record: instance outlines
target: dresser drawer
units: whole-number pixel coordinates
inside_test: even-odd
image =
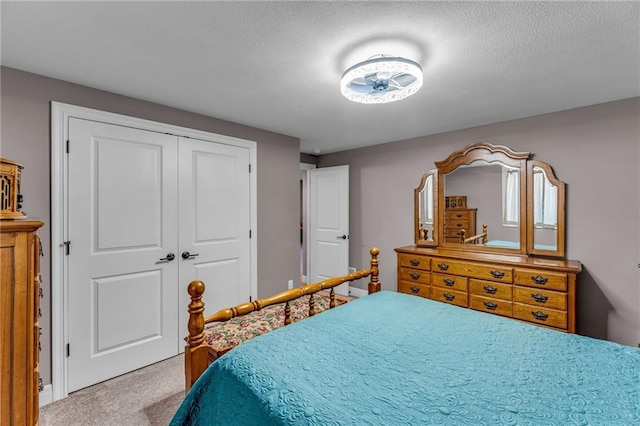
[[[470,213],[469,210],[460,211],[450,210],[445,210],[445,222],[459,220],[469,220]]]
[[[447,289],[451,289],[459,291],[467,292],[468,288],[467,282],[467,278],[453,275],[448,275],[436,273],[432,273],[431,280],[433,285]]]
[[[517,303],[513,303],[513,317],[519,319],[549,326],[565,329],[567,328],[567,311],[562,311]]]
[[[535,288],[515,286],[514,289],[514,301],[520,303],[560,310],[567,310],[567,294],[559,292],[535,289]]]
[[[434,271],[457,275],[494,281],[511,283],[513,278],[513,273],[511,268],[471,263],[466,263],[451,261],[444,259],[434,258],[432,262]]]
[[[512,302],[504,300],[489,298],[474,295],[470,295],[470,307],[475,310],[482,311],[494,314],[510,317],[512,316]]]
[[[447,220],[445,223],[445,227],[448,229],[463,229],[468,230],[469,228],[469,221],[467,220]]]
[[[469,281],[470,293],[476,295],[511,301],[512,299],[513,288],[511,284],[505,284],[487,281],[483,281],[475,279],[470,279]]]
[[[567,275],[562,273],[542,271],[538,270],[520,269],[515,269],[515,283],[519,285],[548,289],[566,291],[567,289]]]
[[[439,287],[431,287],[431,299],[452,304],[463,307],[468,307],[468,293],[451,290]]]
[[[422,270],[405,268],[401,266],[399,273],[399,279],[402,281],[414,282],[428,285],[431,281],[430,276],[430,272]]]
[[[398,254],[398,265],[401,267],[411,268],[424,270],[429,271],[430,269],[431,259],[428,257],[416,255],[402,254]]]
[[[461,230],[457,228],[444,228],[444,234],[445,238],[454,238],[458,239],[455,241],[459,241],[460,237]],[[467,231],[466,228],[465,231]]]
[[[403,281],[398,281],[398,292],[426,297],[430,297],[430,287],[427,285]]]

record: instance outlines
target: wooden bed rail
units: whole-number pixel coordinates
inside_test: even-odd
[[[347,275],[328,279],[323,281],[284,291],[266,298],[244,303],[231,308],[223,309],[205,318],[204,313],[205,305],[202,299],[205,289],[205,284],[201,281],[194,281],[189,284],[188,290],[191,300],[188,306],[189,315],[187,344],[185,348],[185,369],[186,391],[190,389],[193,384],[208,366],[208,346],[205,341],[205,324],[215,322],[224,322],[236,317],[243,316],[271,305],[286,303],[288,309],[288,302],[306,295],[312,295],[323,290],[331,290],[330,296],[331,300],[330,305],[331,309],[335,306],[334,287],[352,281],[371,276],[368,286],[368,293],[370,294],[380,291],[378,260],[379,249],[374,247],[370,249],[371,258],[370,263],[370,269],[357,271]],[[315,314],[313,298],[310,298],[310,315]]]
[[[482,224],[483,231],[482,233],[466,238],[466,232],[463,228],[460,232],[460,244],[487,244],[488,240],[488,228],[487,224]]]

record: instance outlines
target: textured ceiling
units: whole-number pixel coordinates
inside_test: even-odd
[[[615,100],[640,95],[640,2],[173,2],[1,2],[1,64],[7,66],[301,138],[301,152],[332,152]],[[418,61],[424,69],[425,84],[419,93],[403,101],[382,105],[363,105],[350,102],[340,95],[339,82],[342,72],[351,65],[379,53],[396,54]]]

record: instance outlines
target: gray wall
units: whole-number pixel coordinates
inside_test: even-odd
[[[44,220],[45,226],[41,231],[44,253],[41,263],[44,295],[41,320],[42,330],[41,374],[45,385],[51,381],[50,278],[51,257],[50,234],[50,101],[57,101],[210,132],[257,141],[258,253],[258,297],[264,297],[287,288],[287,279],[297,280],[299,273],[299,189],[300,168],[299,139],[179,110],[13,69],[1,67],[1,133],[0,156],[14,160],[24,165],[21,191],[25,198],[23,210],[31,216]]]
[[[530,151],[536,159],[550,163],[559,179],[567,182],[567,258],[581,261],[584,269],[578,280],[578,333],[635,346],[640,338],[640,98],[625,100],[391,143],[321,156],[318,165],[322,167],[348,164],[350,168],[350,206],[351,238],[350,265],[358,267],[366,266],[369,246],[377,246],[381,249],[380,260],[382,289],[396,290],[396,260],[393,248],[413,244],[413,190],[418,184],[423,172],[434,168],[434,161],[444,160],[451,152],[478,140],[509,147],[516,151]]]

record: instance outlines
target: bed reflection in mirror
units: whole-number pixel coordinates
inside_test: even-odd
[[[471,244],[519,250],[521,246],[520,235],[520,172],[519,168],[495,162],[475,161],[470,164],[461,166],[444,176],[444,196],[454,200],[466,197],[466,206],[462,207],[459,203],[444,203],[444,215],[445,240],[449,242],[457,241],[462,244]],[[455,218],[461,218],[458,222]]]

